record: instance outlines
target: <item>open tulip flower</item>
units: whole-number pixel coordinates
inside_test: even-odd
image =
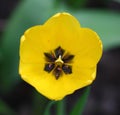
[[[88,28],[82,28],[79,23],[77,19],[68,13],[57,13],[57,14],[51,17],[45,24],[32,27],[27,30],[21,38],[20,45],[20,57],[19,72],[23,80],[30,84],[37,89],[38,92],[50,99],[55,100],[59,100],[63,98],[67,95],[72,93],[76,90],[86,86],[92,83],[95,78],[96,74],[96,67],[99,60],[102,54],[102,44],[100,39],[96,32]]]

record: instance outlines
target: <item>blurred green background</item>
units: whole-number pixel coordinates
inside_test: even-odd
[[[62,11],[68,12],[75,16],[80,22],[82,27],[88,27],[92,29],[98,33],[101,38],[103,42],[104,49],[103,56],[98,66],[98,71],[97,78],[91,87],[91,91],[86,105],[82,114],[83,115],[120,115],[119,106],[120,108],[120,94],[119,90],[120,86],[120,72],[119,74],[120,68],[120,0],[1,0],[0,3],[0,115],[43,115],[43,113],[46,109],[46,106],[50,101],[44,97],[37,92],[33,87],[21,80],[18,73],[19,57],[19,41],[20,37],[26,29],[30,27],[35,25],[42,24],[51,16],[58,12],[64,12]],[[74,104],[83,92],[86,89],[82,89],[77,91],[73,94],[69,96],[67,96],[65,100],[66,106],[67,111],[65,115],[70,115],[70,111]],[[51,110],[52,115],[56,115],[55,112],[55,108],[54,104]],[[58,106],[58,111],[63,111],[64,109]],[[64,106],[60,101],[60,105]],[[58,115],[63,115],[62,113]]]

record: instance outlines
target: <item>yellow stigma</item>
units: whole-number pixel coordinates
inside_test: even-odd
[[[63,64],[64,63],[60,54],[58,58],[55,62],[55,63],[59,63]]]

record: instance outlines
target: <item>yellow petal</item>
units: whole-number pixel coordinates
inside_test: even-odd
[[[61,29],[63,29],[67,31],[67,33],[70,29],[72,31],[76,31],[75,30],[80,28],[80,24],[77,19],[68,13],[62,12],[64,13],[58,13],[50,18],[44,25],[46,28],[56,29],[60,31],[58,32],[64,31]],[[69,30],[66,30],[67,29],[65,28],[69,29]],[[59,25],[60,28],[58,28]]]
[[[25,32],[25,34],[21,37],[20,46],[20,58],[23,62],[28,63],[38,63],[45,62],[44,52],[45,53],[47,51],[51,51],[51,41],[49,39],[45,39],[49,36],[43,26],[36,26],[32,27]]]
[[[23,76],[21,76],[25,81],[29,83],[39,91],[37,92],[39,92],[45,96],[50,99],[57,100],[59,100],[63,98],[67,95],[72,93],[76,90],[83,87],[88,85],[91,84],[95,77],[96,73],[96,67],[95,67],[88,69],[79,69],[73,66],[73,73],[69,75],[65,75],[61,76],[57,81],[55,78],[56,77],[52,75],[54,74],[49,73],[49,75],[47,72],[43,71],[44,65],[34,64],[25,64],[21,62],[20,65],[20,74]]]
[[[44,62],[44,58],[43,55],[40,55],[44,52],[41,50],[40,49],[41,46],[40,45],[36,47],[36,42],[35,44],[36,40],[34,39],[35,37],[36,36],[32,37],[31,37],[23,35],[21,38],[20,45],[20,60],[24,61],[22,62],[31,63],[37,63]]]
[[[68,48],[72,46],[69,46],[73,44],[71,41],[71,38],[73,42],[74,38],[77,38],[78,37],[78,33],[80,32],[78,32],[80,28],[80,25],[77,19],[76,19],[71,15],[67,13],[59,13],[57,14],[52,17],[43,25],[46,31],[46,34],[49,36],[45,39],[49,41],[51,45],[50,48],[54,49],[59,46],[61,46],[67,50],[69,51],[70,49]]]
[[[79,40],[77,40],[76,39],[74,43],[77,45],[74,45],[74,50],[78,52],[74,54],[76,54],[74,60],[74,65],[78,66],[77,65],[81,67],[81,68],[88,67],[88,68],[93,67],[97,64],[101,57],[102,53],[102,45],[101,41],[99,37],[96,33],[97,32],[92,31],[91,29],[85,28],[81,28],[79,34],[80,35],[78,39]],[[76,42],[77,41],[78,41],[78,43]]]

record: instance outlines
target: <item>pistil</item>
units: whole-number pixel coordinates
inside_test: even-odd
[[[62,56],[60,54],[58,58],[55,62],[55,63],[59,63],[63,64],[65,62],[62,60]]]

